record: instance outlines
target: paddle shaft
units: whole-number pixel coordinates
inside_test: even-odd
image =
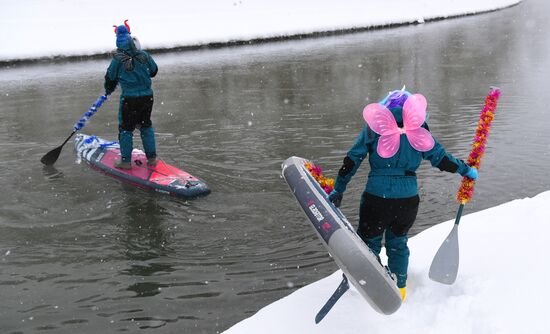
[[[42,157],[40,161],[45,165],[49,166],[54,164],[57,160],[60,154],[63,147],[72,137],[75,133],[84,127],[87,120],[95,114],[97,110],[103,103],[108,97],[108,95],[101,95],[90,108],[74,126],[73,132],[69,136],[61,145],[52,150]]]
[[[72,137],[76,132],[76,130],[74,130],[60,146],[61,147],[63,147]]]
[[[460,221],[464,207],[464,205],[462,202],[459,206],[455,220],[455,225],[458,225]]]

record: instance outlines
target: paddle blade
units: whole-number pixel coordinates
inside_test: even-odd
[[[458,224],[454,224],[454,227],[437,252],[433,260],[429,270],[429,278],[437,282],[450,285],[454,283],[456,279],[459,265],[459,254],[458,231]]]
[[[40,161],[45,165],[48,166],[53,165],[57,160],[61,152],[63,145],[62,145],[58,147],[49,152],[45,155],[42,157]]]
[[[76,132],[76,130],[74,130],[60,146],[49,152],[45,155],[40,160],[44,165],[49,166],[54,164],[57,160],[60,154],[63,147],[70,139]]]

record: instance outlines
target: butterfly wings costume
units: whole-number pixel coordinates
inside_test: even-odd
[[[463,175],[467,173],[469,167],[461,160],[455,158],[446,152],[429,131],[426,121],[427,102],[424,96],[420,94],[411,94],[405,91],[394,91],[379,103],[373,103],[366,106],[363,112],[363,116],[366,122],[358,138],[345,157],[343,165],[336,179],[335,190],[341,193],[345,191],[348,183],[360,165],[367,156],[371,168],[365,191],[373,195],[385,198],[408,198],[418,194],[418,188],[416,178],[416,171],[423,159],[430,161],[431,165],[442,170]]]

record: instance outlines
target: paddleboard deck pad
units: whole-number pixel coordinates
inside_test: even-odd
[[[144,152],[135,148],[132,153],[132,169],[128,170],[120,169],[114,166],[115,160],[120,159],[120,145],[116,142],[108,142],[100,138],[83,134],[77,134],[75,141],[75,148],[78,157],[88,163],[91,167],[117,179],[144,189],[150,190],[178,197],[191,198],[209,194],[210,190],[206,183],[190,174],[175,167],[157,158],[157,164],[154,166],[147,165],[147,159]]]
[[[357,234],[342,212],[329,201],[326,193],[304,165],[309,161],[298,157],[290,157],[282,163],[282,174],[301,207],[310,221],[312,226],[332,257],[354,287],[374,309],[380,313],[388,315],[398,310],[402,303],[401,295],[395,283],[386,270],[379,262],[376,256],[366,245]]]

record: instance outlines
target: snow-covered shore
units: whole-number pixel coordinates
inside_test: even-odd
[[[223,0],[193,1],[160,0],[155,2],[136,0],[130,3],[101,0],[90,1],[38,0],[9,0],[2,3],[0,14],[0,61],[28,60],[53,57],[86,56],[107,53],[114,49],[114,38],[112,25],[119,25],[128,18],[134,36],[138,36],[144,49],[168,49],[215,44],[221,44],[313,34],[323,32],[345,31],[411,23],[421,23],[426,21],[490,11],[514,5],[522,0],[419,0],[415,1],[403,0],[371,1],[351,0],[336,1],[320,0],[283,0],[272,2],[257,0]]]
[[[459,227],[460,250],[460,264],[458,278],[454,285],[449,286],[431,281],[428,277],[428,269],[435,253],[452,228],[453,220],[443,223],[424,231],[409,241],[411,252],[407,298],[400,310],[389,316],[376,313],[353,287],[340,300],[322,322],[316,326],[314,316],[341,281],[341,271],[337,272],[326,278],[298,290],[286,297],[262,309],[253,316],[237,324],[223,333],[229,334],[312,333],[322,334],[345,333],[444,333],[448,334],[519,333],[541,334],[550,332],[550,322],[547,318],[546,304],[550,297],[550,292],[546,287],[545,280],[550,274],[550,250],[547,245],[547,234],[550,230],[550,220],[546,207],[550,201],[550,190],[534,197],[517,200],[492,208],[463,216]]]

